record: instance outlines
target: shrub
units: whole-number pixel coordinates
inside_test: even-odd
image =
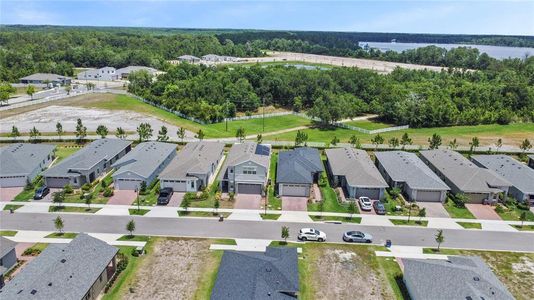
[[[30,247],[24,251],[22,255],[25,256],[38,256],[41,252],[41,250],[36,248]]]
[[[128,264],[128,257],[122,253],[118,253],[117,255],[117,259],[118,261],[115,274],[113,276],[108,282],[105,287],[104,292],[106,294],[113,285],[116,279],[117,279],[121,272],[125,270]]]
[[[498,203],[495,209],[496,212],[499,213],[504,213],[505,211],[505,209],[503,205],[499,204]]]
[[[69,184],[68,184],[64,186],[63,191],[67,194],[72,194],[74,191],[71,185]]]
[[[109,186],[109,184],[106,180],[102,180],[101,185],[101,187],[105,189],[105,188]]]
[[[107,187],[104,189],[103,196],[105,197],[109,197],[113,196],[113,190],[111,188]]]
[[[80,188],[84,191],[88,191],[90,190],[92,186],[88,183],[85,184]]]

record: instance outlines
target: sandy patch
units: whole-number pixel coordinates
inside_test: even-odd
[[[534,276],[534,260],[532,260],[527,257],[521,257],[521,262],[519,263],[513,263],[512,266],[512,270],[515,272],[525,273],[529,273]]]

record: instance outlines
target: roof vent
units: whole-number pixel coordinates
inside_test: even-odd
[[[48,286],[52,286],[52,282],[50,282],[49,281]]]
[[[35,295],[37,292],[37,290],[33,289],[30,293],[33,295]]]
[[[273,270],[270,268],[266,268],[266,272],[270,272]]]
[[[65,263],[66,261],[66,259],[61,259],[61,263]]]
[[[476,281],[480,281],[480,278],[478,277],[473,277],[473,280]]]

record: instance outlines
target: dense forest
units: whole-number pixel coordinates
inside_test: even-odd
[[[445,71],[439,72],[398,69],[387,75],[380,75],[372,71],[353,68],[335,68],[328,70],[309,70],[280,66],[263,67],[258,65],[250,67],[229,66],[209,67],[185,64],[170,67],[165,75],[159,76],[157,81],[153,82],[147,73],[139,73],[131,77],[130,91],[166,107],[206,121],[218,121],[227,116],[234,116],[236,111],[246,112],[256,110],[261,104],[285,107],[297,111],[306,110],[309,115],[322,119],[325,125],[344,118],[354,117],[362,113],[377,113],[385,121],[401,125],[408,124],[413,127],[426,127],[499,123],[506,124],[517,121],[534,121],[534,56],[525,60],[504,60],[501,65],[502,70],[474,71]]]

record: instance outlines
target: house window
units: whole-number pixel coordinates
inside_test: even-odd
[[[256,174],[256,168],[254,167],[244,167],[243,170],[243,174],[247,174],[254,175]]]
[[[192,182],[191,180],[191,188],[194,188],[194,184],[195,185],[193,180]]]

